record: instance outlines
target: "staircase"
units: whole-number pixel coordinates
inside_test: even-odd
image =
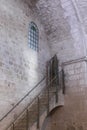
[[[54,77],[49,81],[47,77],[46,78],[47,82],[46,85],[41,91],[33,100],[24,110],[8,127],[4,130],[35,130],[39,129],[40,130],[41,128],[42,123],[43,125],[44,120],[51,110],[52,110],[57,106],[62,105],[64,104],[59,101],[60,100],[59,97],[60,99],[59,93],[64,94],[65,90],[64,79],[64,72],[63,70],[61,71],[62,75],[61,78],[62,84],[58,83],[58,75],[54,75],[56,76]],[[19,104],[21,102],[20,100]],[[9,114],[11,111],[8,113]]]

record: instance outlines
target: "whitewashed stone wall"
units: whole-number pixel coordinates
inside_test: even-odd
[[[79,0],[73,0],[74,5],[75,3],[76,8],[78,11],[79,16],[81,23],[82,28],[83,26],[83,31],[85,36],[86,46],[86,56],[87,54],[87,13],[86,15],[87,9],[87,1],[84,0],[80,1],[82,0],[77,1]]]
[[[27,5],[27,4],[20,0],[14,1],[16,0],[11,0],[5,1],[7,0],[1,0],[0,3],[0,107],[0,118],[7,112],[30,90],[45,76],[45,70],[46,62],[50,57],[50,50],[48,45],[47,44],[47,40],[46,35],[44,32],[44,30],[42,25],[40,22],[38,15],[31,10]],[[29,24],[32,20],[33,21],[37,24],[39,31],[39,52],[37,52],[29,48],[28,43],[28,32]],[[24,103],[23,106],[25,107]]]
[[[46,32],[48,37],[49,43],[51,50],[51,55],[57,54],[57,56],[60,62],[60,64],[64,62],[75,60],[86,56],[87,45],[86,44],[87,39],[86,36],[84,29],[84,25],[82,23],[83,18],[81,18],[81,14],[80,13],[79,8],[78,8],[75,0],[49,0],[47,1],[39,0],[36,5],[40,13],[40,15],[42,22],[45,27]],[[83,64],[84,76],[87,72],[87,67],[85,64],[85,67],[83,61],[81,64]],[[77,2],[81,5],[82,2],[82,6],[84,3],[83,10],[84,10],[85,3],[87,3],[86,1],[80,1],[80,4],[78,0]],[[80,79],[77,81],[76,79],[75,82],[76,84],[80,85],[80,82],[82,82],[82,79]],[[68,85],[74,84],[73,83],[74,79],[73,80],[73,81],[68,79]],[[75,74],[77,78],[79,78],[79,74],[78,76],[75,72],[73,75],[73,78]],[[68,76],[69,71],[67,69],[67,73],[66,76]],[[82,74],[83,79],[86,78],[86,76],[84,77],[82,73],[80,75]],[[72,66],[70,63],[70,68],[72,68]],[[86,13],[85,13],[84,12],[84,16],[86,16]],[[84,82],[84,85],[86,85],[86,82]],[[77,66],[76,62],[74,65]],[[75,71],[74,68],[71,70]],[[80,67],[79,70],[80,72]],[[84,63],[86,64],[86,62]],[[77,63],[79,64],[81,63]],[[79,82],[79,84],[77,83]],[[86,9],[85,11],[86,12]],[[82,67],[81,68],[82,70]]]
[[[86,33],[87,31],[87,13],[86,15],[87,9],[87,1],[85,0],[74,0],[75,3],[79,11],[82,22],[82,23],[85,28]]]
[[[56,53],[60,62],[60,63],[65,62],[71,60],[73,60],[86,56],[86,38],[87,38],[85,33],[86,31],[86,22],[87,24],[86,15],[86,1],[76,0],[76,1],[78,5],[78,9],[76,4],[76,8],[75,5],[74,0],[39,0],[35,0],[35,3],[33,0],[29,1],[25,0],[24,1],[20,0],[11,0],[5,1],[7,0],[1,0],[0,3],[0,106],[1,104],[0,111],[0,117],[2,117],[8,110],[14,106],[17,101],[31,89],[39,82],[45,74],[45,69],[46,61],[52,56]],[[71,92],[75,92],[75,90],[78,91],[77,87],[82,86],[79,88],[85,90],[83,86],[85,86],[87,83],[86,79],[87,75],[87,65],[85,61],[84,62],[72,64],[65,66],[66,82],[67,88],[70,88]],[[38,53],[29,48],[28,43],[28,29],[30,21],[34,21],[37,25],[39,29],[39,48],[40,48]],[[48,39],[49,45],[49,47],[47,43],[47,39]],[[41,21],[43,23],[40,23],[40,19]],[[37,92],[35,91],[34,95]],[[22,105],[25,106],[25,103]],[[26,4],[28,1],[28,5]],[[82,22],[81,20],[82,17]],[[44,25],[44,30],[43,28]],[[51,49],[51,54],[50,52]]]
[[[68,88],[74,92],[76,91],[77,93],[79,89],[78,88],[84,89],[85,86],[86,88],[87,80],[87,71],[86,73],[87,63],[84,61],[81,62],[79,64],[79,62],[71,64],[68,65],[64,67],[66,77],[65,75],[65,77],[66,81],[65,79],[66,82],[65,83],[67,87]]]
[[[43,23],[45,27],[46,33],[48,34],[48,38],[51,49],[52,54],[53,56],[56,52],[58,55],[58,57],[61,62],[68,61],[74,59],[79,58],[85,55],[86,55],[85,40],[84,34],[79,20],[76,12],[75,7],[72,1],[68,0],[51,0],[45,1],[39,0],[38,4],[37,2],[37,7],[40,13],[41,18]]]

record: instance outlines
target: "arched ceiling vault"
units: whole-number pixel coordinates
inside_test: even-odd
[[[57,38],[60,42],[64,37],[68,37],[69,35],[69,26],[66,19],[64,17],[64,9],[62,8],[60,0],[26,0],[30,8],[31,8],[38,13],[44,26],[46,32],[48,37],[48,39],[52,39],[53,37],[53,39]]]

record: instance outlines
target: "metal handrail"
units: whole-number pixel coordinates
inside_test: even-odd
[[[11,121],[11,123],[7,128],[6,130],[9,128],[10,128],[11,125],[14,124],[17,119],[20,118],[20,117],[29,107],[37,98],[38,100],[38,98],[42,92],[42,91],[45,91],[43,90],[47,88],[46,87],[48,88],[51,83],[55,80],[56,80],[57,77],[56,76],[51,80],[52,81],[48,83],[48,85],[42,89],[41,93],[40,91],[39,93],[27,106],[17,117],[12,123]],[[45,79],[45,78],[44,77],[44,79]],[[43,80],[42,79],[42,81],[43,81]]]
[[[1,121],[5,119],[17,106],[28,96],[29,96],[29,95],[33,90],[37,88],[40,83],[41,85],[41,82],[45,80],[45,76],[36,86],[35,84],[35,87],[30,90],[23,98],[19,101],[18,102],[15,106],[6,113],[0,120]]]

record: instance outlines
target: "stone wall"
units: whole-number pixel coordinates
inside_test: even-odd
[[[76,59],[79,59],[83,57],[86,57],[87,53],[87,45],[86,40],[87,42],[86,27],[86,17],[87,19],[86,10],[87,2],[84,0],[57,0],[51,0],[45,1],[39,0],[37,6],[38,9],[40,13],[40,16],[45,27],[46,32],[48,37],[49,43],[51,50],[51,54],[53,55],[56,53],[60,63],[70,61],[76,61]],[[85,130],[87,127],[87,116],[86,118],[87,113],[86,111],[87,105],[86,101],[87,97],[87,70],[87,65],[86,61],[82,61],[80,62],[74,62],[71,64],[67,64],[65,67],[64,65],[65,75],[66,95],[65,96],[65,105],[63,108],[59,108],[55,110],[55,112],[51,115],[50,116],[50,120],[46,123],[46,127],[43,129],[45,130]]]
[[[1,0],[0,3],[0,107],[0,118],[7,112],[29,91],[45,76],[45,70],[46,62],[50,57],[50,50],[48,45],[47,42],[46,34],[44,32],[43,26],[40,22],[40,20],[37,14],[32,11],[24,1],[20,0],[11,0],[5,1],[7,0]],[[29,48],[28,43],[28,38],[29,24],[32,20],[33,21],[37,24],[39,31],[39,52],[37,52]],[[33,97],[35,93],[34,91],[33,95]],[[25,104],[22,105],[25,107]]]
[[[1,0],[0,3],[0,106],[1,104],[0,111],[0,118],[11,108],[30,90],[42,79],[45,74],[45,69],[46,61],[52,56],[56,53],[60,63],[81,58],[86,56],[86,47],[87,49],[86,40],[87,39],[86,32],[86,12],[86,1],[81,1],[76,0],[77,3],[75,3],[75,0],[37,0],[33,1],[21,0]],[[86,61],[82,61],[64,66],[65,74],[66,93],[65,100],[65,107],[58,110],[56,114],[52,115],[51,122],[51,129],[55,130],[59,128],[60,129],[70,130],[68,129],[78,130],[83,129],[84,126],[86,126],[86,121],[87,119],[82,116],[87,114],[86,109],[87,105],[86,100],[86,94],[87,90],[86,89],[87,83],[86,79],[87,75],[87,66]],[[36,52],[28,47],[28,30],[30,21],[34,21],[37,25],[39,29],[39,52]],[[25,107],[25,101],[21,107]],[[32,94],[35,95],[36,91]],[[81,121],[80,119],[81,116]]]
[[[51,54],[54,55],[56,53],[58,57],[58,59],[62,62],[67,61],[78,58],[82,58],[81,57],[86,55],[86,43],[84,33],[81,24],[81,22],[78,17],[77,11],[74,6],[73,1],[67,0],[49,0],[47,1],[39,0],[36,5],[37,5],[38,11],[39,9],[39,14],[41,18],[42,22],[44,26],[48,37],[49,43],[51,50]]]
[[[82,22],[82,23],[85,28],[84,28],[87,35],[87,14],[85,13],[87,10],[87,1],[83,0],[84,1],[79,0],[78,2],[78,0],[74,0],[75,3],[80,14],[80,18]]]
[[[84,29],[84,25],[82,21],[84,21],[84,17],[86,20],[86,14],[84,13],[83,12],[84,16],[82,19],[82,13],[80,10],[84,9],[83,7],[87,5],[86,4],[87,2],[82,1],[78,2],[78,0],[47,0],[49,1],[44,0],[40,0],[36,2],[36,6],[38,10],[39,14],[45,29],[48,39],[51,50],[51,55],[57,54],[58,59],[60,64],[64,62],[70,61],[86,57],[87,54],[86,49],[87,51],[86,39],[87,41],[86,34]],[[73,82],[79,85],[83,82],[81,81],[84,79],[85,81],[87,70],[86,63],[82,62],[83,65],[79,67],[79,71],[80,69],[82,70],[83,68],[84,72],[79,74],[81,75],[80,76],[77,74],[73,66],[78,66],[76,65],[80,63],[76,63],[72,65],[70,63],[69,68],[72,68],[72,70],[65,70],[66,75],[66,79],[68,76],[69,75],[68,73],[72,71],[75,72],[72,77],[68,77],[72,79],[68,79],[67,79],[69,84],[69,85],[73,84]],[[85,86],[87,83],[83,81]],[[83,77],[83,79],[80,78],[78,77]],[[79,81],[77,80],[78,78],[79,80]],[[72,78],[73,76],[73,81]],[[75,78],[74,76],[75,74]],[[82,6],[81,5],[82,3]]]
[[[83,91],[80,87],[76,88],[74,88],[75,90],[73,93],[67,92],[65,98],[65,105],[64,107],[56,108],[50,116],[50,120],[48,120],[48,122],[43,130],[62,130],[60,129],[65,130],[86,130],[87,126],[87,108],[86,110],[87,106],[87,89],[86,87]],[[77,91],[76,93],[76,89],[78,89]]]
[[[72,92],[76,90],[73,89],[76,87],[79,88],[77,87],[82,87],[83,90],[84,88],[87,84],[87,65],[86,61],[84,61],[80,62],[74,63],[64,66],[65,76],[65,83],[68,90],[68,88],[72,89]]]
[[[44,128],[41,130],[86,130],[87,126],[87,94],[87,74],[86,72],[87,64],[84,60],[83,62],[74,63],[69,65],[66,65],[64,68],[66,76],[66,89],[64,98],[65,102],[63,107],[59,107],[52,111],[48,117],[49,120],[46,119],[44,123]]]

